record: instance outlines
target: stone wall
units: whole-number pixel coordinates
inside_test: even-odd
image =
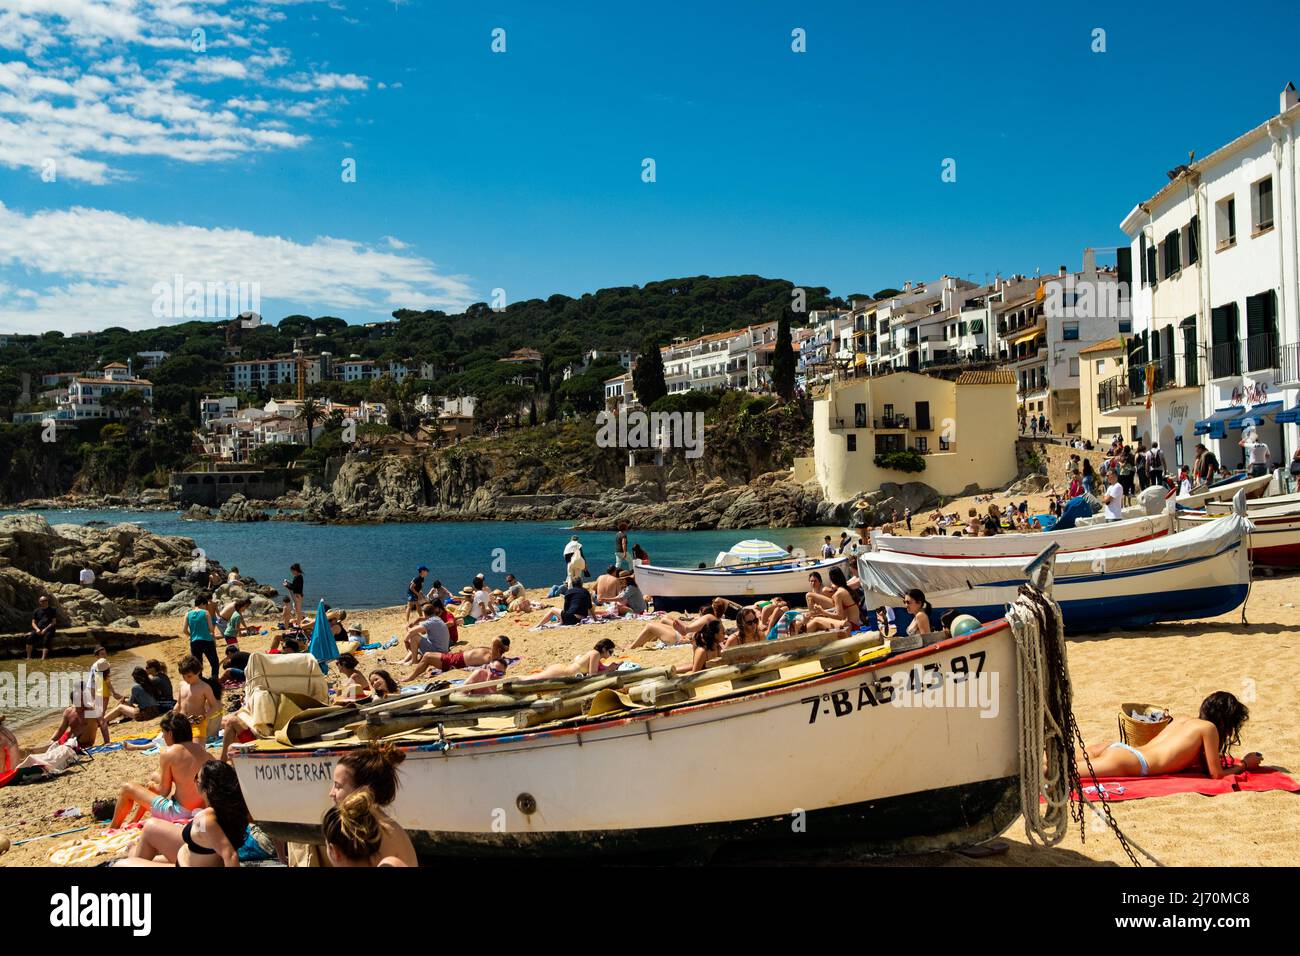
[[[1017,463],[1020,475],[1029,473],[1028,460],[1031,455],[1037,455],[1039,459],[1046,462],[1048,476],[1054,483],[1060,481],[1065,473],[1066,465],[1072,455],[1076,454],[1090,461],[1094,469],[1098,469],[1105,456],[1104,449],[1080,450],[1066,445],[1030,438],[1018,438],[1016,444]]]

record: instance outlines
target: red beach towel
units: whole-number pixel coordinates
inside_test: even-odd
[[[1300,791],[1300,784],[1280,770],[1268,767],[1255,772],[1244,771],[1215,780],[1197,771],[1142,777],[1098,777],[1098,784],[1104,788],[1104,795],[1110,802],[1164,796],[1182,793],[1196,793],[1209,796],[1235,792],[1261,792],[1275,790],[1294,792]],[[1091,778],[1081,779],[1084,798],[1094,801],[1102,797]]]

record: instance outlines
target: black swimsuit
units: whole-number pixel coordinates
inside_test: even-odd
[[[191,836],[191,831],[193,820],[184,826],[181,832],[182,839],[185,845],[190,849],[191,853],[201,855],[215,855],[216,851],[212,849],[201,846],[194,842]]]

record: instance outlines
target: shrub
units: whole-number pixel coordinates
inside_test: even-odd
[[[924,456],[914,450],[908,449],[878,454],[874,458],[874,464],[880,468],[908,472],[922,472],[926,466]]]

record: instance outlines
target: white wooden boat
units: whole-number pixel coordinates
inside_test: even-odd
[[[1256,564],[1274,567],[1300,567],[1300,501],[1293,503],[1273,504],[1267,507],[1249,507],[1256,502],[1248,502],[1248,518],[1251,525],[1248,542],[1251,561]],[[1178,515],[1178,525],[1184,528],[1194,528],[1225,518],[1224,514],[1211,512],[1197,513],[1188,512]],[[1264,498],[1257,502],[1269,502],[1277,499]]]
[[[535,724],[526,681],[498,681],[484,704],[516,701],[514,713],[481,710],[385,737],[405,750],[398,797],[386,811],[407,830],[421,855],[547,856],[690,848],[722,841],[756,840],[853,843],[856,853],[916,852],[977,843],[998,835],[1020,814],[1017,646],[1005,620],[969,634],[873,663],[858,658],[868,638],[842,638],[802,656],[774,656],[670,679],[648,671],[639,685],[623,674],[570,681],[566,699],[581,705],[571,718]],[[334,764],[364,742],[354,735],[341,740],[311,739],[292,744],[265,739],[233,748],[233,763],[252,817],[275,838],[318,843]],[[614,692],[590,688],[623,680],[623,696],[642,704],[600,713]]]
[[[1285,495],[1268,496],[1250,499],[1245,502],[1248,513],[1285,507],[1290,507],[1300,511],[1300,493],[1290,493]],[[1211,514],[1222,514],[1231,513],[1233,509],[1232,501],[1209,501],[1204,504],[1204,511]]]
[[[1004,533],[988,537],[918,536],[891,535],[873,530],[870,540],[873,551],[954,559],[975,558],[1031,557],[1036,555],[1049,543],[1057,543],[1061,553],[1125,546],[1151,540],[1169,533],[1173,527],[1172,517],[1166,513],[1154,516],[1147,516],[1059,531],[1028,533]]]
[[[635,570],[638,584],[645,596],[652,597],[656,611],[695,611],[718,596],[743,604],[779,596],[795,607],[803,606],[809,588],[808,577],[813,572],[819,572],[825,582],[831,568],[840,567],[848,577],[852,573],[847,555],[827,559],[795,558],[783,562],[749,565],[745,564],[697,569],[679,569],[640,564]]]
[[[1262,476],[1248,477],[1215,486],[1184,496],[1177,497],[1176,501],[1179,508],[1198,509],[1211,501],[1231,502],[1237,491],[1242,490],[1248,495],[1261,490],[1274,479],[1270,473]]]
[[[1142,543],[1061,554],[1056,561],[1054,598],[1061,605],[1067,631],[1074,633],[1144,625],[1156,622],[1212,617],[1236,609],[1245,599],[1251,577],[1247,550],[1250,525],[1243,515],[1234,514]],[[920,589],[934,608],[934,627],[943,611],[955,609],[987,622],[998,617],[1020,587],[1022,558],[971,558],[958,561],[936,557],[870,551],[858,557],[859,576],[869,606],[901,607],[903,595],[912,588]],[[911,622],[905,612],[895,611],[901,631]]]

